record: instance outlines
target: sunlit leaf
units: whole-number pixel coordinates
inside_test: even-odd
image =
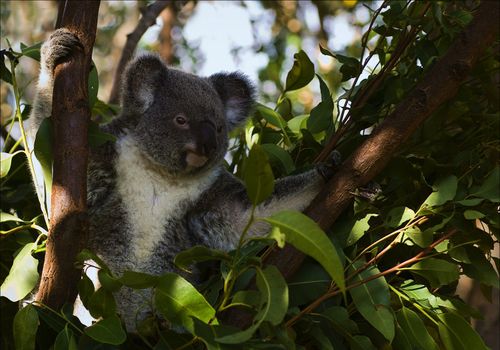
[[[148,274],[139,272],[131,271],[124,271],[123,275],[117,279],[120,283],[128,287],[135,289],[141,289],[154,287],[158,281],[158,276]]]
[[[193,321],[193,317],[207,323],[215,318],[215,311],[211,305],[207,302],[203,295],[198,292],[195,287],[183,278],[173,273],[167,273],[160,277],[156,285],[154,298],[155,306],[163,316],[174,324],[182,326],[192,333],[194,329]],[[213,324],[218,323],[213,321]]]
[[[0,177],[5,177],[8,173],[10,170],[12,159],[13,157],[19,153],[22,153],[22,151],[18,151],[16,152],[11,154],[9,153],[1,152],[0,157]]]
[[[412,209],[405,207],[400,206],[402,207],[396,207],[391,209],[387,215],[385,219],[385,224],[389,227],[394,228],[398,227],[409,220],[415,217],[415,213]]]
[[[263,218],[263,220],[274,226],[279,227],[286,237],[286,241],[299,250],[317,260],[329,274],[342,291],[345,288],[342,262],[333,244],[323,231],[315,222],[305,215],[299,212],[291,211],[282,211],[267,218]]]
[[[448,201],[453,200],[457,192],[458,180],[455,175],[450,175],[436,182],[433,186],[433,191],[425,201],[423,204],[430,207],[433,207],[442,205]]]
[[[350,232],[346,242],[347,246],[350,246],[356,243],[359,239],[363,237],[363,236],[370,227],[369,223],[367,222],[371,219],[370,218],[378,216],[378,214],[368,214],[363,218],[361,219],[356,221]]]
[[[32,250],[36,249],[36,243],[28,243],[20,251],[15,258],[11,267],[8,275],[0,287],[0,295],[7,298],[12,301],[18,301],[22,299],[31,292],[38,282],[39,276],[37,269],[38,265],[38,260],[31,255]]]

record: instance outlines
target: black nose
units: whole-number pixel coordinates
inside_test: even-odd
[[[212,154],[216,150],[217,144],[217,138],[215,125],[209,121],[201,121],[196,127],[195,134],[196,138],[197,150],[200,154],[207,156]]]

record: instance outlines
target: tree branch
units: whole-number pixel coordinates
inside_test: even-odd
[[[115,74],[110,96],[109,103],[116,104],[118,103],[120,98],[121,78],[128,63],[133,57],[137,44],[147,29],[155,23],[158,16],[172,1],[168,1],[158,0],[147,7],[143,13],[141,18],[135,29],[131,33],[127,35],[127,39]]]
[[[59,2],[58,16],[56,28],[65,27],[77,35],[84,49],[74,50],[68,60],[57,65],[54,71],[54,85],[52,109],[52,115],[54,138],[53,155],[54,155],[50,226],[46,252],[40,287],[36,297],[37,301],[54,309],[58,309],[65,303],[74,301],[77,293],[77,284],[81,274],[74,266],[76,255],[83,247],[87,238],[88,226],[87,213],[87,188],[86,184],[88,149],[88,125],[90,118],[90,111],[88,101],[88,77],[91,67],[91,57],[96,31],[99,1],[66,1]]]
[[[305,212],[324,229],[329,228],[346,207],[351,203],[355,190],[371,181],[385,166],[401,146],[424,121],[443,104],[454,96],[481,54],[498,38],[499,28],[497,24],[499,13],[499,3],[495,1],[483,1],[470,24],[454,41],[445,55],[441,57],[427,73],[416,87],[374,131],[368,139],[339,167],[339,171],[312,202]],[[303,262],[305,255],[287,244],[282,250],[275,248],[265,259],[266,264],[276,265],[286,279],[291,278]],[[228,323],[242,327],[248,326],[249,317],[236,312],[227,317]]]

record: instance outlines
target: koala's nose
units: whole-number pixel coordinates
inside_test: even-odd
[[[217,137],[216,133],[215,126],[212,122],[208,121],[202,121],[198,126],[196,134],[196,138],[197,150],[200,154],[207,156],[212,154],[216,150],[217,144]]]

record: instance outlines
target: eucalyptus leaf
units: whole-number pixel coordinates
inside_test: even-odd
[[[459,269],[457,265],[442,259],[432,258],[428,258],[423,260],[422,260],[405,269],[420,275],[427,279],[430,283],[432,288],[437,288],[450,283],[459,279]]]
[[[174,263],[178,268],[190,273],[189,266],[197,262],[201,262],[214,260],[223,261],[230,261],[231,257],[226,253],[220,250],[213,249],[203,246],[195,246],[187,250],[183,251],[175,256]]]
[[[18,151],[14,153],[9,153],[1,152],[0,157],[0,177],[4,177],[9,173],[13,157],[19,153],[22,153],[22,151]]]
[[[13,332],[15,348],[17,350],[30,350],[35,349],[36,341],[36,336],[38,328],[39,323],[38,314],[34,306],[28,304],[17,312],[14,318],[13,325]]]
[[[155,306],[164,317],[175,325],[182,326],[192,333],[194,332],[193,316],[205,323],[212,321],[213,324],[217,324],[215,317],[215,310],[206,300],[203,295],[198,292],[195,287],[179,275],[172,273],[166,273],[160,277],[155,288],[154,302]]]
[[[363,237],[365,233],[369,230],[370,226],[368,222],[369,222],[370,218],[378,216],[378,214],[368,214],[363,218],[361,219],[356,221],[350,232],[346,242],[346,246],[350,246],[356,243],[359,239]]]
[[[276,266],[271,265],[264,269],[256,268],[256,281],[257,287],[261,295],[261,304],[258,312],[254,319],[254,324],[245,330],[228,335],[216,338],[217,341],[224,344],[240,344],[250,339],[261,324],[265,321],[269,322],[275,326],[281,323],[288,309],[288,290],[286,282]]]
[[[88,96],[89,106],[91,111],[97,100],[97,96],[99,87],[98,74],[96,66],[92,61],[92,67],[89,73],[88,82]]]
[[[7,298],[12,301],[18,301],[26,297],[31,292],[38,282],[39,276],[37,268],[38,266],[38,260],[33,257],[31,253],[36,247],[36,243],[27,243],[20,251],[14,259],[8,275],[0,287],[0,295]]]
[[[423,350],[437,350],[439,349],[437,345],[431,336],[426,328],[424,323],[420,317],[416,313],[409,309],[403,306],[396,314],[397,320],[399,324],[403,330],[406,336],[408,337],[412,344],[418,344],[419,348]]]
[[[317,76],[320,84],[320,88],[322,97],[322,101],[315,107],[311,110],[310,115],[307,121],[307,126],[308,130],[312,133],[317,133],[330,128],[333,124],[333,113],[334,103],[327,85],[321,78],[318,74]]]
[[[328,237],[315,222],[305,215],[299,212],[291,211],[283,211],[266,218],[261,219],[272,225],[278,227],[285,235],[287,242],[299,250],[317,260],[329,274],[342,292],[345,288],[343,269],[343,265],[338,253],[333,244]]]
[[[396,207],[391,209],[387,215],[385,219],[385,223],[388,227],[395,228],[412,219],[415,217],[415,212],[411,209],[406,207],[400,206],[401,207]]]
[[[54,350],[77,350],[78,348],[77,341],[76,343],[76,338],[72,330],[70,330],[67,324],[65,327],[57,336],[54,343]]]
[[[42,168],[43,175],[45,186],[45,190],[47,194],[51,193],[52,179],[52,172],[53,156],[52,151],[53,143],[52,145],[53,138],[52,119],[47,116],[43,120],[38,129],[35,140],[34,145],[34,153],[36,157]]]
[[[282,148],[274,144],[262,144],[261,147],[267,154],[269,158],[269,160],[272,165],[277,165],[281,170],[283,174],[289,174],[295,170],[294,162],[289,153]]]
[[[253,204],[256,205],[265,200],[274,191],[274,176],[267,156],[265,152],[258,144],[254,144],[247,158],[244,163],[244,171],[243,178],[248,196]]]
[[[440,320],[439,327],[439,334],[442,341],[445,346],[446,350],[484,350],[488,349],[481,338],[466,320],[454,313],[444,313],[438,316]]]
[[[433,191],[425,201],[424,200],[423,206],[435,207],[442,205],[448,201],[454,199],[457,191],[458,181],[457,177],[455,175],[451,175],[437,181],[433,186]]]
[[[307,55],[302,49],[294,55],[294,62],[292,68],[288,73],[286,80],[285,87],[285,92],[299,89],[307,85],[314,77],[314,64],[310,60]]]
[[[125,342],[127,336],[125,331],[123,330],[120,319],[115,315],[113,315],[100,320],[89,327],[85,328],[84,333],[93,339],[97,341],[102,343],[115,345],[119,345]]]
[[[471,195],[473,196],[483,198],[489,200],[493,202],[500,202],[500,166],[496,166],[490,174],[476,192]]]
[[[389,341],[393,340],[395,333],[395,327],[394,318],[390,304],[390,297],[389,288],[384,277],[382,276],[373,280],[369,281],[351,289],[350,293],[354,303],[359,313],[376,329]],[[381,272],[375,266],[371,266],[363,271],[353,276],[353,282],[360,282]],[[352,270],[355,271],[364,265],[363,261],[358,261],[353,264]]]
[[[142,289],[154,287],[158,281],[158,276],[153,275],[139,272],[131,271],[126,270],[120,278],[118,278],[118,282],[128,287],[135,289]]]

